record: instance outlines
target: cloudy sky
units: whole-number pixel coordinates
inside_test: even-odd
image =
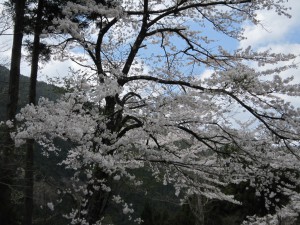
[[[238,43],[235,43],[236,47],[246,47],[251,45],[253,49],[262,50],[269,48],[276,52],[287,53],[293,53],[300,56],[300,1],[298,0],[288,0],[287,6],[291,7],[290,13],[292,17],[290,19],[283,16],[279,16],[275,13],[270,11],[260,11],[257,18],[261,21],[261,25],[244,25],[246,39]],[[76,64],[70,61],[60,62],[51,62],[43,66],[39,76],[39,80],[45,80],[46,74],[49,76],[64,76],[68,74],[68,68],[77,66]],[[5,44],[9,49],[11,42],[12,36],[2,36],[0,39],[0,44]],[[22,62],[22,74],[27,75],[29,74],[29,66],[27,62]],[[292,75],[294,75],[296,80],[300,82],[300,73],[296,70],[288,72]],[[5,52],[0,52],[1,56],[10,58],[10,50]],[[297,57],[296,62],[300,64],[300,57]],[[235,46],[231,43],[227,43],[231,46]],[[4,0],[0,0],[1,4]],[[209,74],[206,70],[206,75]]]
[[[289,45],[300,44],[300,0],[290,0],[286,5],[292,9],[289,12],[292,17],[288,18],[284,16],[279,16],[275,13],[271,11],[260,11],[257,18],[261,21],[261,25],[256,26],[252,25],[245,25],[245,35],[247,38],[247,40],[241,42],[239,46],[244,47],[250,45],[257,48],[262,47],[276,47],[283,46],[287,47]]]
[[[300,65],[300,0],[289,0],[286,5],[292,9],[289,12],[292,18],[288,18],[284,16],[279,16],[275,13],[270,11],[260,11],[258,14],[258,18],[261,22],[261,25],[245,25],[245,35],[247,39],[240,42],[239,47],[245,48],[249,46],[259,51],[260,50],[272,49],[273,52],[278,53],[290,53],[294,54],[298,56],[294,62]],[[300,83],[300,68],[293,70],[289,71],[289,73],[283,75],[293,75],[296,81]]]
[[[292,8],[289,12],[292,17],[288,18],[283,16],[278,16],[276,13],[268,11],[262,11],[258,13],[258,17],[260,20],[262,25],[256,26],[245,26],[245,34],[248,38],[246,40],[239,43],[240,47],[245,47],[250,45],[257,50],[261,50],[272,49],[273,52],[280,53],[291,53],[296,55],[297,57],[294,62],[298,64],[299,68],[290,70],[285,72],[281,75],[286,77],[289,76],[294,76],[294,83],[300,83],[300,1],[298,0],[290,0],[286,5]],[[300,101],[299,97],[288,97],[284,96],[282,97],[291,102],[296,106],[300,107]]]

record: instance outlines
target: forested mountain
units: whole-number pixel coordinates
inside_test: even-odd
[[[41,224],[49,220],[46,218],[42,219],[43,215],[47,217],[47,213],[40,211],[41,207],[47,203],[56,192],[56,186],[58,187],[68,175],[68,172],[63,170],[57,164],[62,160],[52,155],[47,157],[43,156],[40,146],[36,144],[35,155],[35,167],[34,171],[35,177],[35,185],[36,189],[35,196],[35,213],[38,215],[35,224]],[[14,201],[18,209],[22,211],[23,196],[22,189],[24,185],[24,180],[23,176],[24,170],[24,156],[25,152],[24,148],[21,148],[16,151],[15,159],[19,162],[17,166],[17,174],[19,175],[14,178],[19,185],[18,188],[13,189]],[[7,96],[8,92],[9,71],[6,67],[0,66],[0,121],[3,121],[6,117]],[[44,82],[37,82],[37,99],[44,97],[54,101],[60,96],[63,91],[63,89]],[[28,103],[29,85],[29,77],[21,75],[20,78],[18,111]],[[17,223],[21,217],[17,217],[15,222]],[[54,220],[60,221],[61,217]]]
[[[9,76],[9,71],[6,67],[0,66],[0,121],[4,120],[5,118],[6,109],[7,103],[8,88]],[[37,100],[41,97],[45,97],[51,100],[53,100],[57,99],[60,94],[63,90],[53,85],[48,84],[44,82],[38,82],[37,85]],[[29,87],[29,77],[28,77],[21,75],[20,78],[20,83],[19,88],[20,92],[19,97],[19,109],[24,106],[28,103]]]

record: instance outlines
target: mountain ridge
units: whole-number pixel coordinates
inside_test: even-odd
[[[8,102],[8,95],[9,75],[9,71],[10,70],[5,67],[0,65],[0,121],[2,121],[6,119],[5,117],[6,113],[6,109]],[[49,99],[50,100],[56,100],[60,95],[63,89],[56,86],[42,81],[38,81],[37,84],[37,98],[35,99],[39,99],[40,97],[44,97]],[[20,75],[19,95],[18,110],[23,107],[28,103],[29,96],[29,92],[30,78],[26,76],[22,75]]]

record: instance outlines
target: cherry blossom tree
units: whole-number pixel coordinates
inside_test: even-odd
[[[257,190],[257,195],[265,194],[266,208],[276,202],[279,193],[284,194],[296,202],[299,164],[299,109],[284,99],[288,96],[300,96],[299,84],[293,82],[293,77],[283,78],[282,73],[295,66],[292,62],[295,56],[288,54],[274,54],[271,50],[256,52],[250,48],[231,51],[218,45],[217,40],[205,34],[207,27],[233,39],[240,40],[244,39],[242,24],[247,23],[259,24],[255,13],[262,9],[275,10],[280,16],[289,16],[284,0],[176,0],[161,1],[157,0],[134,1],[130,0],[117,0],[105,1],[83,0],[76,3],[69,1],[63,9],[64,17],[53,19],[53,25],[44,30],[44,36],[53,37],[54,30],[60,34],[58,38],[63,41],[57,46],[55,59],[71,59],[82,67],[69,81],[69,91],[56,102],[41,98],[37,106],[27,105],[17,117],[19,124],[18,130],[12,134],[18,147],[32,137],[42,146],[46,154],[62,151],[54,140],[60,139],[74,144],[61,164],[74,171],[74,191],[81,194],[80,205],[67,216],[75,224],[101,224],[108,204],[113,202],[123,207],[123,213],[136,222],[141,222],[131,216],[135,208],[114,192],[113,185],[121,180],[128,180],[134,185],[141,185],[142,181],[135,174],[135,169],[144,168],[151,171],[154,179],[174,186],[176,195],[187,196],[194,194],[238,203],[233,197],[222,193],[222,188],[230,183],[246,182]],[[277,184],[277,193],[270,192],[270,184]],[[211,75],[204,78],[200,76],[204,70],[211,71]]]
[[[9,35],[11,35],[6,33],[12,28],[11,27],[11,22],[10,24],[11,19],[7,12],[4,10],[2,6],[0,6],[0,13],[1,17],[0,22],[0,36]],[[5,66],[7,65],[9,60],[5,57],[1,56],[0,59],[0,64],[1,66]],[[3,53],[8,50],[8,47],[6,43],[1,43],[0,48],[1,46],[1,50],[0,52]]]

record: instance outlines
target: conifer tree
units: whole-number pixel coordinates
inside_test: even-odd
[[[9,125],[7,129],[5,129],[3,138],[4,140],[0,147],[0,161],[1,168],[0,183],[0,198],[1,202],[0,213],[0,220],[3,225],[17,224],[18,220],[18,216],[16,214],[12,198],[12,191],[15,187],[14,180],[15,175],[16,177],[16,163],[15,158],[14,143],[10,136],[11,131],[13,126]],[[6,117],[8,121],[12,121],[8,123],[14,123],[15,117],[17,111],[17,107],[19,94],[19,85],[20,69],[22,46],[24,27],[24,16],[25,12],[26,0],[20,0],[11,2],[14,4],[14,9],[13,22],[14,22],[12,50],[11,55],[11,59],[9,80],[8,97],[7,113]]]

